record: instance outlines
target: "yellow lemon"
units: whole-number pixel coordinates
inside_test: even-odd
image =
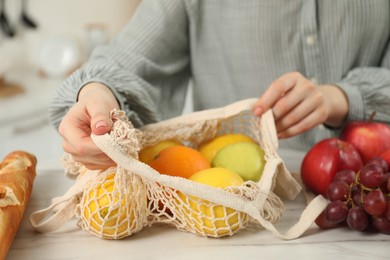
[[[226,134],[219,136],[216,137],[210,140],[206,141],[199,146],[198,149],[210,163],[211,163],[218,151],[227,145],[238,142],[248,142],[255,143],[255,141],[249,137],[243,134],[236,133],[232,133],[230,134]]]
[[[187,196],[179,192],[179,196],[186,206],[182,207],[182,213],[186,219],[183,221],[190,227],[195,225],[195,233],[212,237],[220,237],[235,233],[242,225],[248,221],[248,217],[247,214],[220,205],[216,205],[208,201],[191,196]],[[214,167],[199,172],[191,176],[190,180],[215,187],[224,188],[231,186],[239,186],[243,184],[243,179],[236,173],[230,170],[224,168]]]
[[[223,188],[231,186],[238,186],[242,185],[244,181],[243,180],[240,176],[240,175],[233,171],[220,167],[214,167],[212,168],[206,169],[198,172],[192,175],[189,179],[196,182],[206,184],[210,186],[215,187]]]
[[[114,179],[115,173],[113,173],[108,175],[102,182],[88,190],[82,199],[81,206],[83,216],[83,220],[92,232],[105,238],[114,238],[116,239],[121,238],[129,234],[129,229],[134,227],[133,222],[135,219],[135,214],[133,210],[131,210],[129,196],[124,195],[119,198],[120,195],[115,191]],[[121,202],[118,204],[120,198]]]
[[[160,151],[168,147],[180,145],[182,145],[182,143],[180,141],[172,139],[168,140],[165,140],[158,143],[154,145],[143,148],[139,153],[139,159],[140,161],[145,163],[148,164],[158,155]]]

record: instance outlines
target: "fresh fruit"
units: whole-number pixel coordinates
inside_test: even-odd
[[[319,227],[325,229],[340,226],[348,226],[351,230],[364,231],[371,226],[378,232],[386,234],[390,234],[390,191],[388,185],[390,179],[390,173],[383,174],[389,167],[383,158],[374,158],[369,161],[356,173],[349,170],[344,170],[336,173],[335,177],[329,186],[328,191],[328,197],[330,202],[323,212],[317,218],[315,222]],[[350,179],[355,176],[353,181]]]
[[[143,148],[139,153],[139,159],[140,161],[145,163],[148,164],[157,156],[159,152],[165,148],[172,146],[182,145],[182,143],[180,141],[172,139],[168,140],[164,140],[154,145]]]
[[[339,200],[343,201],[347,199],[349,194],[349,185],[344,181],[332,181],[328,187],[327,196],[330,201],[334,201]]]
[[[159,173],[174,176],[179,176],[185,178],[189,178],[193,174],[197,172],[211,167],[206,158],[198,151],[190,147],[181,145],[179,146],[171,146],[161,150],[158,154],[149,164],[152,168],[159,172]]]
[[[245,181],[250,180],[258,182],[263,172],[266,161],[264,157],[264,150],[254,143],[244,142],[238,142],[236,143],[230,144],[222,148],[215,156],[215,157],[211,163],[212,167],[221,167],[229,169],[239,174]]]
[[[386,151],[390,149],[390,128],[387,124],[378,122],[368,121],[355,121],[347,124],[344,128],[340,134],[340,139],[350,143],[355,146],[361,155],[363,162],[368,162],[371,158],[379,156]]]
[[[379,157],[384,159],[387,163],[389,166],[390,164],[390,149],[388,150],[387,150],[380,155]]]
[[[316,144],[308,151],[303,160],[301,166],[301,175],[303,183],[314,193],[321,194],[326,197],[327,195],[327,190],[336,173],[342,170],[352,170],[356,172],[359,171],[363,164],[360,156],[356,148],[350,144],[337,138],[329,138],[321,141]]]
[[[129,232],[137,231],[136,219],[146,215],[146,196],[144,202],[140,201],[137,202],[137,211],[131,207],[132,199],[130,194],[120,194],[116,189],[114,182],[115,173],[111,173],[104,178],[101,182],[87,190],[82,198],[81,203],[82,221],[87,222],[83,224],[90,229],[94,233],[105,238],[113,238],[118,239],[129,235]],[[144,210],[145,214],[137,214],[136,212]]]
[[[369,164],[367,165],[366,165],[360,170],[359,175],[359,179],[360,183],[366,187],[366,188],[375,189],[379,187],[382,182],[383,179],[385,174],[383,170],[383,168],[378,165],[373,164]]]
[[[354,207],[349,209],[347,219],[347,223],[351,230],[364,231],[368,226],[368,216],[366,212],[360,207]]]
[[[214,167],[198,172],[190,177],[189,179],[196,182],[206,184],[213,187],[224,188],[230,186],[238,186],[242,185],[243,181],[243,179],[235,172],[231,170],[224,168],[218,167]]]
[[[372,219],[372,223],[374,228],[379,232],[385,234],[390,235],[390,220],[384,216],[374,216]]]
[[[377,190],[372,190],[370,191],[364,196],[363,201],[363,208],[369,215],[374,216],[379,216],[386,212],[387,208],[387,203],[386,198],[385,196],[381,190],[375,189]]]
[[[233,234],[233,233],[238,231],[242,224],[247,222],[248,218],[247,214],[220,205],[216,205],[208,201],[192,196],[187,196],[179,192],[178,194],[181,201],[179,210],[182,212],[182,222],[194,229],[193,231],[198,234],[213,237],[219,237]],[[231,186],[239,186],[243,184],[243,179],[236,173],[225,168],[213,167],[199,172],[191,176],[190,180],[218,188],[225,188]]]
[[[317,226],[318,226],[322,229],[329,229],[334,228],[338,226],[338,224],[330,222],[326,217],[325,210],[315,219],[315,222]]]
[[[339,181],[343,181],[347,184],[349,185],[353,184],[356,178],[356,172],[352,170],[348,169],[344,169],[346,170],[337,171],[333,179],[333,182]]]
[[[338,224],[345,220],[347,217],[348,212],[348,208],[346,204],[339,200],[335,200],[337,201],[331,201],[327,206],[325,209],[325,216],[327,220],[331,223]]]
[[[215,156],[219,150],[227,145],[234,143],[241,142],[245,142],[256,143],[251,138],[243,134],[236,133],[232,133],[230,134],[226,134],[219,136],[216,137],[210,140],[206,141],[199,146],[198,149],[206,158],[210,163],[211,163]]]

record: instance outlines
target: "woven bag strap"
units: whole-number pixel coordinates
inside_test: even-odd
[[[54,198],[53,197],[51,205],[46,208],[33,212],[30,216],[29,220],[34,229],[41,233],[45,233],[54,231],[60,228],[74,217],[75,213],[75,209],[79,202],[78,196],[83,192],[85,187],[87,183],[97,178],[99,171],[91,171],[86,174],[81,175],[76,181],[74,185],[71,186],[63,196]]]

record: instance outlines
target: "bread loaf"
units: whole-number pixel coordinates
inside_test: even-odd
[[[21,151],[14,151],[5,157],[0,166],[0,259],[4,259],[10,247],[18,229],[22,219],[31,194],[33,184],[36,174],[36,165],[37,161],[34,155]]]

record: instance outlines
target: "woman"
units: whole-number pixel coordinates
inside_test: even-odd
[[[268,109],[273,109],[279,138],[309,147],[319,140],[335,135],[347,121],[367,119],[372,112],[376,111],[376,120],[390,122],[390,4],[388,0],[315,1],[251,0],[243,1],[227,0],[213,1],[191,0],[143,0],[124,30],[108,45],[95,50],[90,60],[70,77],[55,94],[51,109],[52,121],[62,135],[64,150],[72,155],[74,159],[93,169],[110,166],[114,163],[95,146],[89,137],[90,133],[103,134],[110,130],[111,124],[107,114],[114,108],[123,109],[136,127],[179,115],[183,108],[189,81],[193,82],[193,103],[195,111],[223,106],[247,98],[260,97],[253,110],[258,117]]]

